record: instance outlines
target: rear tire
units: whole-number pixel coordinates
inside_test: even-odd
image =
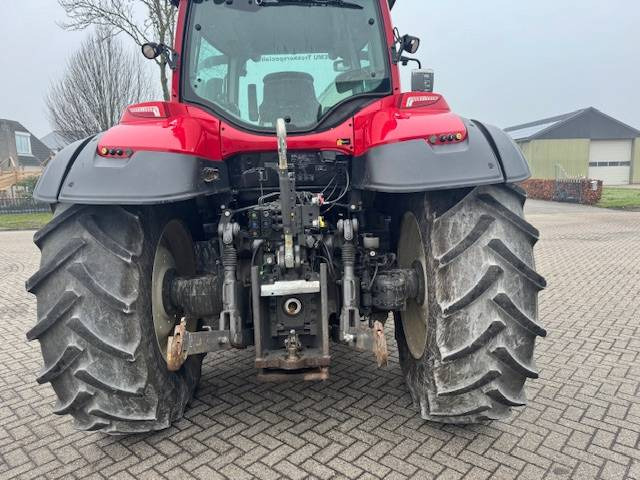
[[[444,423],[471,423],[508,417],[513,406],[523,406],[526,402],[524,387],[527,378],[538,378],[534,357],[535,338],[547,333],[537,322],[537,296],[547,283],[534,269],[533,247],[539,236],[539,232],[522,218],[526,195],[518,186],[500,185],[461,190],[410,195],[397,219],[401,222],[398,257],[400,263],[411,263],[413,257],[424,256],[427,286],[423,305],[410,305],[406,311],[396,316],[396,333],[401,367],[414,402],[424,419]],[[415,221],[421,242],[413,242],[413,232],[410,223]],[[421,245],[413,254],[411,244]]]
[[[112,433],[133,433],[164,429],[182,416],[187,404],[192,398],[200,377],[202,356],[190,357],[180,371],[175,373],[168,371],[157,341],[152,314],[152,276],[157,247],[165,227],[172,219],[152,208],[129,209],[107,206],[58,206],[54,219],[34,236],[34,240],[42,252],[41,269],[27,281],[27,289],[37,297],[38,324],[26,334],[29,340],[39,339],[45,366],[36,380],[40,383],[50,382],[58,398],[54,413],[72,415],[77,429]],[[195,274],[195,262],[187,261],[181,268]],[[188,253],[192,245],[181,245]]]

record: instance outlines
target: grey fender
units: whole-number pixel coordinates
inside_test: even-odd
[[[509,135],[499,128],[491,125],[483,124],[477,121],[473,121],[479,128],[484,130],[485,136],[490,143],[503,168],[506,183],[514,183],[526,180],[531,176],[530,168],[520,148]]]
[[[229,191],[229,178],[226,164],[221,161],[213,161],[186,154],[144,151],[136,152],[129,158],[105,158],[97,154],[98,139],[94,138],[69,147],[58,154],[46,169],[35,190],[34,197],[38,200],[50,203],[95,204],[100,205],[114,204],[137,205],[169,203]]]
[[[79,154],[84,150],[88,143],[93,141],[97,143],[93,136],[89,138],[72,143],[60,151],[56,155],[47,165],[34,190],[34,198],[42,202],[53,204],[57,203],[63,179],[66,177],[69,169],[73,164]]]
[[[449,189],[494,184],[518,182],[530,177],[529,166],[517,145],[502,131],[496,127],[484,125],[476,121],[465,120],[468,132],[467,139],[459,143],[434,146],[422,139],[400,142],[376,147],[353,159],[354,188],[389,193],[410,193],[424,191]]]

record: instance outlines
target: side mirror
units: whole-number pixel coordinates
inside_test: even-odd
[[[401,40],[401,46],[402,50],[407,52],[411,54],[415,54],[419,50],[420,44],[420,39],[416,37],[408,35],[404,35]]]
[[[145,58],[152,60],[158,57],[163,53],[163,49],[156,43],[150,43],[143,44],[142,48],[142,52]]]
[[[166,62],[173,71],[177,68],[178,60],[178,53],[166,45],[151,42],[145,43],[142,47],[142,52],[145,58],[152,60],[157,58],[163,54]]]
[[[420,44],[420,38],[409,35],[400,36],[398,30],[394,29],[395,39],[395,43],[393,47],[394,63],[398,63],[402,61],[403,65],[406,65],[406,62],[411,61],[408,57],[403,57],[403,53],[406,52],[410,54],[415,54],[419,50]]]

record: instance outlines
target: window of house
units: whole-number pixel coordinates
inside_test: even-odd
[[[29,133],[21,132],[15,132],[16,148],[18,155],[25,156],[32,156],[31,141],[31,136]]]

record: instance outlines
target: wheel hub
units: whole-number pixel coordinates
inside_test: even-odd
[[[195,275],[195,258],[193,254],[192,240],[189,234],[181,223],[175,220],[168,223],[162,233],[156,249],[152,274],[151,293],[153,323],[158,347],[163,357],[167,360],[167,343],[179,322],[179,318],[165,308],[166,304],[166,278],[177,275],[186,276]],[[191,319],[187,322],[186,329],[194,332],[197,319]]]
[[[152,283],[152,309],[154,328],[159,348],[165,360],[167,355],[167,343],[168,337],[172,334],[177,322],[176,317],[168,313],[165,308],[165,304],[163,294],[163,285],[166,276],[175,270],[176,264],[174,257],[166,245],[161,243],[157,248],[154,263]]]
[[[402,312],[401,316],[407,344],[412,356],[417,359],[423,356],[426,348],[428,331],[429,315],[428,309],[426,280],[427,264],[424,239],[417,218],[412,212],[407,212],[403,218],[398,246],[398,264],[400,268],[412,268],[418,273],[419,281],[419,292],[416,297],[408,299],[406,310]]]

